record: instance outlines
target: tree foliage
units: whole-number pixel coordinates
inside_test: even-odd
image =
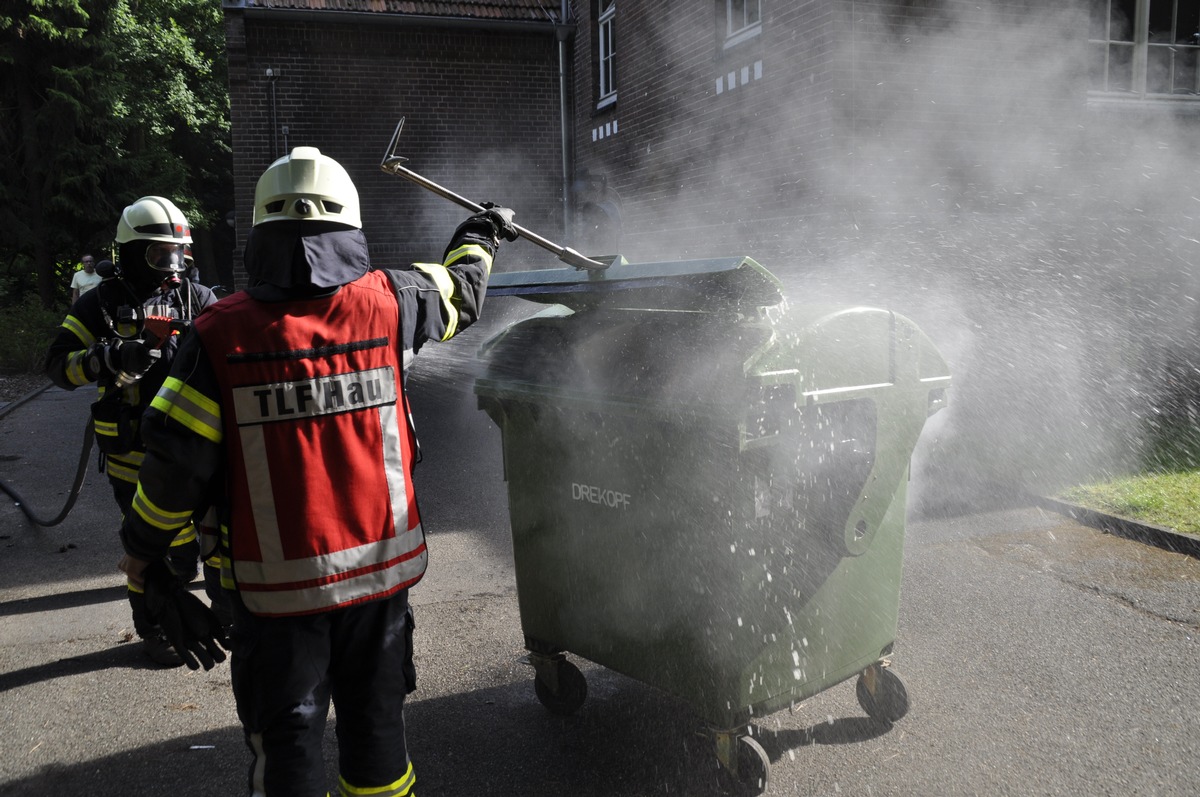
[[[0,303],[11,303],[35,288],[46,307],[62,299],[67,280],[63,272],[86,250],[106,254],[121,209],[140,196],[155,194],[170,197],[186,212],[194,227],[210,225],[229,207],[232,184],[223,22],[220,0],[8,0],[0,14],[0,141]]]

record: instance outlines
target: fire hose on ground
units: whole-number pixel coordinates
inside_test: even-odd
[[[74,480],[66,502],[58,514],[51,519],[45,519],[36,512],[14,487],[0,479],[0,490],[12,498],[16,505],[31,522],[38,526],[49,528],[60,524],[66,519],[78,499],[86,473],[94,439],[93,420],[89,417],[84,430],[83,440]],[[43,387],[5,406],[0,412],[0,420],[9,413],[42,393],[47,387]]]

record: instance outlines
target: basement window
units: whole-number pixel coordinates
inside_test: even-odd
[[[615,41],[615,24],[616,4],[615,0],[608,2],[601,2],[597,23],[598,57],[598,76],[599,96],[597,105],[598,109],[614,104],[617,98],[615,63],[616,48]]]
[[[762,29],[761,0],[725,0],[726,12],[726,31],[724,47],[729,48],[759,35]]]
[[[1164,100],[1169,99],[1200,99],[1200,4],[1192,0],[1092,0],[1089,35],[1089,88],[1093,94],[1102,97]]]

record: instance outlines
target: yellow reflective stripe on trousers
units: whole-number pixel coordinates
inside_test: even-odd
[[[138,482],[138,474],[144,459],[144,452],[130,452],[122,455],[106,455],[105,459],[106,465],[106,474],[111,478],[132,483]]]
[[[97,419],[93,419],[94,434],[111,437],[116,437],[118,433],[118,424],[113,421],[102,421]]]
[[[266,797],[265,780],[266,754],[261,733],[249,733],[247,737],[247,741],[252,750],[253,760],[250,778],[251,782],[251,797]]]
[[[85,348],[90,346],[96,342],[96,338],[86,326],[79,319],[72,315],[68,315],[60,326],[75,334]]]
[[[196,527],[190,523],[178,533],[171,543],[172,548],[189,544],[195,542],[197,538]]]
[[[220,443],[223,437],[219,404],[175,377],[168,377],[151,402],[150,406],[197,434],[214,443]]]
[[[403,777],[389,785],[376,787],[360,787],[349,784],[344,777],[339,776],[339,797],[408,797],[412,792],[412,788],[415,783],[415,775],[411,761]]]

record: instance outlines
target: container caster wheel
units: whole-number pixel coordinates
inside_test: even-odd
[[[744,733],[718,731],[715,735],[718,761],[720,765],[718,780],[722,790],[727,794],[748,797],[765,793],[769,783],[770,759],[763,747],[752,737]]]
[[[576,712],[585,701],[587,694],[587,682],[581,671],[575,665],[559,655],[540,661],[534,660],[536,673],[534,684],[537,698],[547,710],[556,715],[567,716]]]
[[[864,670],[856,683],[856,696],[860,705],[871,718],[890,723],[897,721],[905,716],[909,708],[909,700],[907,691],[899,677],[880,663],[876,663]]]

